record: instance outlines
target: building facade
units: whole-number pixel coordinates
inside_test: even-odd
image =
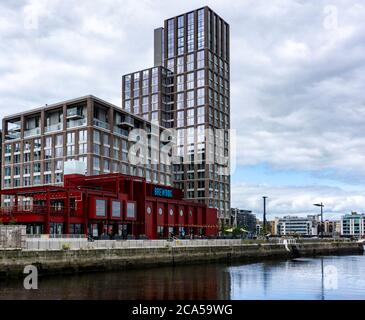
[[[285,217],[277,219],[277,235],[284,236],[291,235],[314,236],[318,234],[318,222],[316,216],[299,217],[295,216],[285,216]]]
[[[204,7],[166,20],[163,27],[155,30],[155,54],[154,59],[156,67],[148,70],[154,70],[155,74],[167,73],[167,88],[163,88],[161,94],[165,95],[166,103],[158,97],[158,91],[151,94],[147,90],[143,91],[148,85],[149,75],[140,72],[127,75],[123,77],[122,99],[123,110],[130,110],[151,120],[158,119],[166,127],[176,129],[176,145],[175,153],[178,159],[185,159],[173,165],[173,185],[184,190],[184,197],[217,208],[221,224],[230,224],[230,194],[229,153],[230,105],[230,64],[229,25],[208,7]],[[159,101],[156,107],[150,106],[152,114],[147,109],[148,101]]]
[[[64,162],[77,160],[85,163],[87,175],[93,175],[117,172],[134,176],[145,177],[148,182],[156,183],[169,186],[172,184],[171,177],[171,166],[163,164],[160,158],[159,144],[156,149],[150,143],[153,133],[157,129],[149,121],[124,111],[120,108],[93,96],[87,96],[8,116],[3,119],[2,146],[2,189],[18,188],[45,185],[63,185]],[[146,131],[148,151],[136,155],[140,161],[134,162],[129,160],[131,147],[135,142],[130,134],[133,129],[141,129]],[[10,205],[10,197],[4,197],[5,205]],[[163,129],[158,127],[157,136]]]
[[[359,214],[355,212],[353,212],[350,214],[344,215],[341,220],[341,236],[350,237],[354,236],[357,237],[363,237],[365,234],[365,215],[363,214]]]
[[[150,239],[166,238],[170,236],[190,237],[194,236],[217,236],[217,216],[216,209],[208,208],[203,204],[194,203],[183,200],[181,190],[176,189],[162,185],[147,183],[146,179],[118,173],[110,173],[93,176],[87,176],[79,174],[65,174],[63,186],[40,186],[24,187],[2,190],[0,194],[14,196],[14,206],[1,208],[0,213],[1,221],[5,223],[19,223],[26,226],[28,234],[49,234],[53,235],[72,234],[85,234],[94,238],[110,238],[146,237]],[[20,201],[22,197],[31,198],[31,204],[25,205]]]
[[[341,232],[341,222],[339,221],[335,221],[325,220],[323,223],[324,232],[324,236],[329,237],[333,237],[340,236]]]
[[[244,210],[236,208],[232,208],[231,210],[232,214],[231,219],[232,217],[232,225],[235,226],[242,227],[246,230],[252,233],[256,233],[256,215],[252,214],[252,211],[248,210]]]

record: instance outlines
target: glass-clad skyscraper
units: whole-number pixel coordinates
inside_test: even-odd
[[[149,92],[142,96],[139,88],[145,80],[135,79],[135,73],[123,76],[123,108],[142,116],[149,120],[158,119],[162,126],[176,129],[176,154],[184,160],[179,163],[173,164],[173,182],[175,186],[184,190],[185,198],[207,203],[211,207],[218,208],[220,223],[225,224],[230,224],[230,194],[229,157],[230,102],[229,25],[220,17],[207,6],[166,20],[163,27],[155,30],[154,34],[155,58],[155,74],[161,74],[160,78],[164,85],[159,92],[163,95],[152,98]],[[159,101],[158,110],[153,111],[156,107],[152,101]],[[139,96],[133,96],[136,89]],[[141,101],[146,103],[144,110]],[[133,86],[137,82],[138,89]],[[141,78],[141,73],[136,76]],[[136,106],[132,111],[131,106]]]

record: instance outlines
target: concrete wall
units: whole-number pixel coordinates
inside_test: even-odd
[[[310,243],[289,245],[290,251],[287,251],[284,245],[276,244],[259,244],[224,246],[195,246],[135,248],[107,249],[96,249],[37,251],[28,251],[14,250],[0,251],[0,277],[21,275],[26,265],[36,265],[40,274],[71,273],[91,271],[118,270],[135,267],[198,263],[212,261],[253,261],[278,258],[288,258],[298,256],[309,256],[335,254],[358,253],[363,252],[362,244],[352,243],[330,242],[332,243]]]

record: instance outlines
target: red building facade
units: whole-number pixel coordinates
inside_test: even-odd
[[[107,174],[94,176],[72,175],[65,175],[64,187],[50,186],[28,187],[2,190],[0,194],[13,196],[13,204],[9,207],[1,208],[0,215],[2,223],[14,223],[27,225],[28,233],[59,234],[86,234],[96,238],[108,236],[125,238],[129,236],[134,237],[145,236],[150,239],[166,238],[171,235],[184,237],[192,235],[197,236],[216,236],[218,231],[217,222],[217,210],[210,208],[203,204],[183,200],[183,195],[181,190],[159,185],[150,184],[143,178],[118,174]],[[19,205],[21,199],[29,199],[28,205]]]

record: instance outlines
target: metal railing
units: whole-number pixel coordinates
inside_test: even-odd
[[[24,131],[24,137],[27,137],[39,135],[41,134],[41,128],[39,127],[31,129],[29,129]]]
[[[45,131],[46,133],[50,132],[59,131],[63,129],[63,123],[61,122],[56,124],[55,124],[47,126],[46,128],[45,126]]]

